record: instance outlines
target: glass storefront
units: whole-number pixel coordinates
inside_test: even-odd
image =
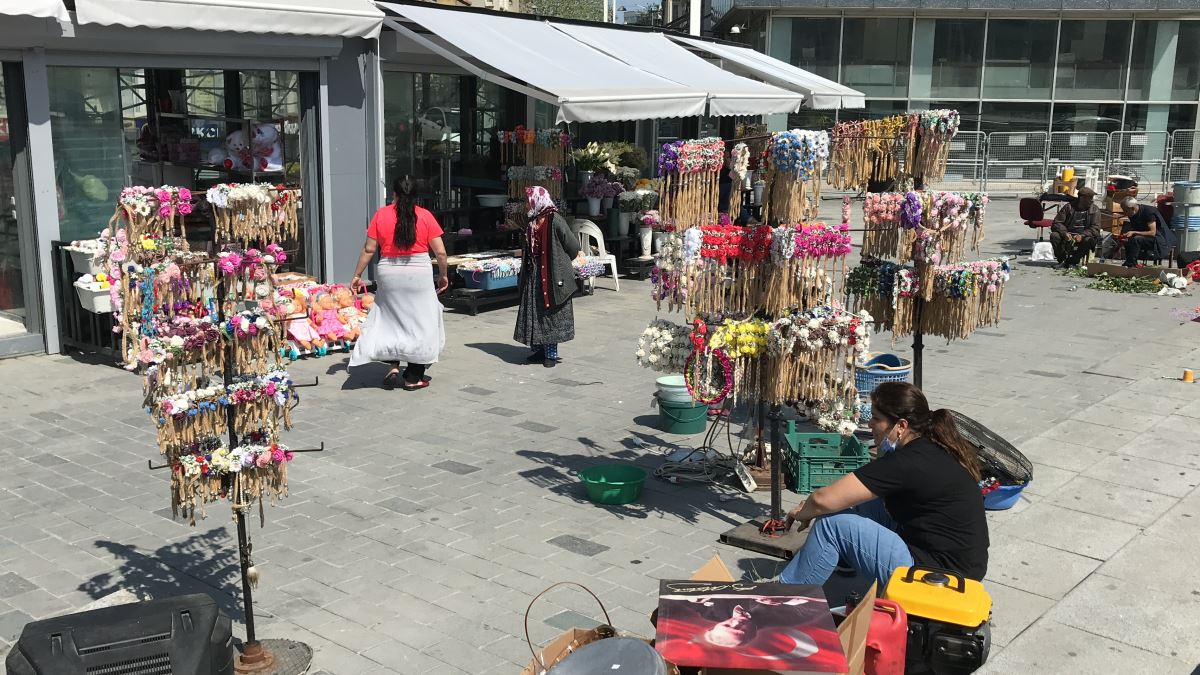
[[[984,132],[1012,132],[1047,131],[1049,127],[1051,103],[1001,102],[984,101],[981,106],[980,117],[980,130]]]
[[[1131,21],[1084,20],[1086,21],[1062,21],[1058,51],[1055,99],[1094,100],[1121,99],[1125,84],[1126,69],[1129,57]]]
[[[938,19],[934,23],[931,57],[929,63],[918,63],[914,57],[914,78],[918,66],[929,67],[930,96],[942,98],[973,98],[979,95],[981,65],[983,61],[984,31],[984,20],[966,20]]]
[[[223,71],[208,69],[126,69],[59,66],[48,68],[52,136],[60,215],[60,235],[63,240],[91,238],[106,226],[121,188],[128,184],[186,186],[199,194],[215,183],[256,181],[303,187],[305,178],[302,128],[317,122],[303,117],[300,102],[300,73],[292,71]],[[296,269],[305,270],[306,252],[303,223],[296,241],[283,242]],[[197,210],[187,231],[202,237],[210,225],[202,210]],[[260,143],[239,154],[237,131],[251,139],[257,132]]]
[[[841,82],[870,96],[889,97],[907,97],[910,65],[910,52],[912,40],[912,20],[905,18],[848,18],[843,21],[842,40],[842,61]]]
[[[526,121],[526,97],[491,82],[481,82],[475,77],[385,70],[383,74],[385,175],[388,195],[395,177],[406,174],[414,176],[418,182],[421,202],[431,208],[442,209],[474,207],[474,194],[493,193],[504,189],[500,132],[512,129]],[[534,113],[539,127],[552,126],[557,112],[555,106],[535,101]]]
[[[903,110],[950,107],[960,110],[964,130],[999,131],[1067,131],[1174,130],[1195,128],[1200,97],[1200,20],[1088,19],[1014,18],[871,18],[848,14],[843,17],[772,17],[770,55],[865,92],[869,102],[864,110],[803,111],[789,116],[789,127],[827,128],[831,115],[837,120],[873,118]]]
[[[819,18],[807,20],[779,19],[779,29],[772,34],[772,55],[820,76],[834,80],[838,80],[839,66],[841,18]]]
[[[1058,25],[1057,21],[1012,19],[988,21],[983,93],[984,98],[1015,99],[1026,99],[1051,98],[1056,36]]]
[[[10,127],[10,118],[20,116],[10,115],[8,89],[4,71],[0,68],[0,338],[26,333],[27,316],[23,278],[21,224],[18,218],[18,192],[16,188],[16,150],[13,135],[18,132]]]

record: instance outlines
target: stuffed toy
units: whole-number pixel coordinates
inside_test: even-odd
[[[274,124],[266,123],[253,125],[253,136],[251,140],[251,152],[256,171],[283,171],[283,151],[278,128]]]
[[[303,291],[296,289],[293,295],[281,297],[279,303],[286,306],[287,318],[285,322],[288,337],[299,347],[308,352],[324,355],[327,351],[327,344],[317,330],[312,319],[305,316],[307,312],[306,299]],[[296,358],[298,350],[293,347],[292,358]]]
[[[250,143],[246,140],[246,132],[240,129],[229,134],[226,139],[224,148],[216,148],[209,152],[209,160],[212,164],[223,167],[228,170],[248,171],[251,165],[252,160]]]
[[[365,319],[365,314],[356,305],[353,294],[350,289],[343,286],[338,288],[333,292],[338,307],[337,312],[340,319],[346,330],[345,338],[350,341],[357,340],[361,332],[361,327]]]
[[[337,307],[337,303],[333,295],[327,291],[320,291],[312,298],[310,314],[319,335],[330,343],[341,341],[345,338],[346,330],[339,317]]]

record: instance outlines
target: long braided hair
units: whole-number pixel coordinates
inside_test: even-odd
[[[395,178],[393,189],[396,196],[393,204],[397,217],[397,223],[394,231],[393,242],[396,247],[402,249],[412,248],[416,241],[415,182],[409,174]]]

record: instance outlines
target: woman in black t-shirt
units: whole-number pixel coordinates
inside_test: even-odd
[[[930,411],[924,394],[910,383],[882,383],[872,394],[872,416],[870,424],[879,452],[878,458],[827,487],[815,490],[808,499],[787,514],[788,527],[795,521],[801,530],[814,523],[807,540],[780,575],[784,583],[823,584],[841,561],[850,565],[861,575],[875,578],[883,589],[895,568],[917,564],[951,570],[972,579],[983,580],[987,565],[988,533],[980,488],[976,449],[959,434],[949,410]]]

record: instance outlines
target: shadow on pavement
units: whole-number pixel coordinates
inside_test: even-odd
[[[576,454],[562,454],[529,450],[517,451],[518,455],[544,466],[517,473],[535,486],[580,503],[606,510],[620,518],[644,519],[653,516],[677,518],[690,523],[697,523],[701,516],[715,517],[731,526],[738,525],[748,519],[761,514],[762,507],[749,496],[728,486],[718,486],[695,482],[671,484],[654,477],[654,471],[662,459],[659,455],[634,453],[631,449],[625,448],[613,453],[588,455]],[[647,471],[648,476],[639,501],[624,505],[600,505],[590,501],[577,473],[584,468],[614,462],[614,460],[639,466]]]
[[[204,592],[214,599],[222,610],[236,621],[244,621],[244,616],[239,598],[241,584],[236,542],[223,527],[190,536],[184,540],[163,546],[151,552],[143,552],[136,547],[98,539],[94,546],[111,554],[120,564],[116,571],[97,575],[81,584],[78,588],[96,600],[123,589],[144,600]]]
[[[526,357],[530,356],[531,350],[527,347],[522,345],[501,343],[466,343],[465,347],[478,350],[497,358],[507,363],[517,365],[522,365],[526,364]]]

